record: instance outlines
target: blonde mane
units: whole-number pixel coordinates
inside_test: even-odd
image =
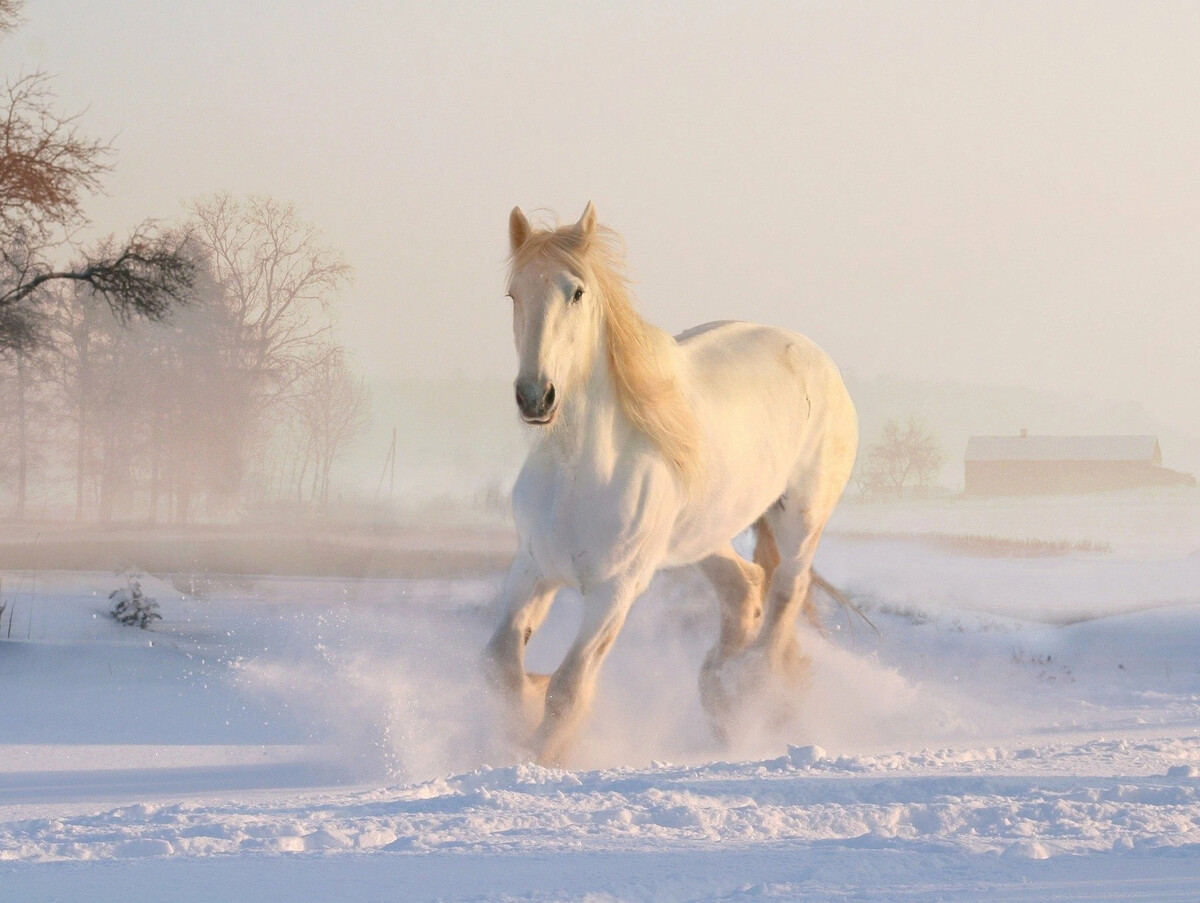
[[[538,258],[554,259],[582,275],[591,273],[599,290],[603,316],[605,351],[610,375],[620,407],[635,428],[645,434],[676,473],[685,488],[692,487],[699,471],[699,439],[696,418],[682,391],[675,363],[675,339],[643,319],[638,313],[624,273],[622,245],[615,231],[599,225],[585,237],[575,227],[567,226],[549,230],[534,230],[512,255],[511,264],[515,270]]]

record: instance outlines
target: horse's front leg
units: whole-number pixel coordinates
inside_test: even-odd
[[[562,765],[580,725],[590,706],[600,667],[624,623],[632,603],[645,585],[645,581],[619,578],[590,589],[584,596],[584,616],[578,635],[562,662],[550,679],[546,694],[544,717],[534,740],[534,750],[540,765]]]
[[[524,745],[542,718],[548,675],[527,674],[524,663],[525,646],[545,619],[559,587],[557,583],[546,580],[530,556],[519,553],[507,576],[501,598],[502,616],[486,652],[486,663],[493,684],[503,692],[515,716],[513,728],[514,740]]]

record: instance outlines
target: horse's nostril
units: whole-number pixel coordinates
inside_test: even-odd
[[[550,415],[555,406],[555,391],[552,385],[538,381],[518,381],[515,387],[516,402],[522,414],[527,420],[540,421]]]

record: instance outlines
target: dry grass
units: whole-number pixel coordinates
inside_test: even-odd
[[[387,535],[359,533],[313,535],[217,530],[174,531],[130,530],[104,532],[51,530],[25,540],[0,536],[0,569],[22,571],[118,571],[133,567],[156,575],[185,574],[263,575],[359,578],[390,577],[461,577],[503,572],[511,562],[515,543],[507,534],[436,530]]]
[[[969,556],[993,558],[1026,558],[1059,557],[1077,553],[1110,554],[1113,548],[1107,542],[1091,540],[1053,540],[1029,538],[1017,539],[986,534],[917,533],[852,531],[838,535],[857,540],[900,540],[915,541],[948,551]]]

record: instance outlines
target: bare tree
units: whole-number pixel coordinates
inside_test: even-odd
[[[230,353],[247,382],[252,402],[245,436],[257,451],[249,456],[248,493],[252,501],[265,502],[284,496],[284,485],[291,485],[298,469],[311,476],[317,453],[311,432],[302,424],[301,411],[305,394],[310,390],[311,372],[329,351],[331,297],[349,280],[350,269],[339,253],[327,246],[317,230],[299,216],[294,206],[259,196],[240,201],[224,193],[193,202],[189,230],[205,257],[228,313]]]
[[[368,422],[370,395],[363,379],[352,372],[344,348],[333,346],[321,350],[304,374],[296,401],[301,423],[304,455],[297,482],[298,494],[303,493],[303,485],[311,467],[309,499],[326,506],[329,500],[331,468]]]
[[[124,327],[110,315],[105,302],[83,284],[58,284],[53,293],[54,307],[50,322],[50,346],[53,350],[53,374],[64,409],[74,431],[75,520],[82,520],[91,500],[95,502],[94,510],[102,520],[111,520],[118,502],[127,493],[137,452],[129,440],[138,433],[138,422],[145,416],[139,401],[144,397],[148,373],[132,363],[134,350],[143,339],[142,331]]]
[[[326,246],[315,227],[301,219],[293,205],[257,196],[241,202],[224,193],[192,203],[192,236],[202,248],[232,314],[241,366],[258,379],[264,401],[288,390],[310,349],[328,329],[329,298],[349,280],[350,268],[339,253]]]
[[[944,458],[935,438],[917,417],[910,417],[903,427],[895,419],[885,422],[879,441],[867,447],[858,475],[858,482],[865,495],[893,494],[902,498],[906,486],[911,482],[918,486],[926,486],[941,468]]]
[[[40,374],[41,362],[35,348],[16,347],[0,354],[0,420],[5,426],[0,432],[0,474],[11,487],[14,501],[13,516],[18,521],[25,518],[31,474],[35,462],[40,459],[35,433],[44,423]]]
[[[231,337],[237,332],[219,290],[203,266],[195,300],[187,307],[174,310],[162,324],[155,324],[142,355],[153,374],[153,388],[146,394],[149,411],[147,430],[151,440],[147,464],[151,517],[157,517],[160,487],[167,490],[168,518],[181,524],[191,519],[195,499],[202,496],[209,501],[232,499],[240,488],[246,442],[254,404],[252,381],[238,365]]]
[[[62,279],[88,283],[121,318],[136,314],[159,317],[173,304],[185,301],[192,282],[192,261],[180,253],[184,243],[181,236],[157,231],[150,223],[137,229],[125,243],[108,242],[70,267],[54,266],[51,255],[68,245],[74,232],[87,222],[83,209],[84,198],[100,189],[102,176],[111,169],[111,148],[106,143],[80,135],[77,116],[57,113],[47,75],[37,72],[6,81],[0,93],[0,349],[29,344],[35,337],[33,321],[42,288]],[[22,4],[13,0],[0,0],[0,38],[17,25]]]
[[[7,346],[0,345],[0,365],[3,369],[0,405],[0,420],[7,446],[2,454],[12,466],[15,520],[24,519],[28,493],[31,459],[35,454],[32,435],[40,381],[44,360],[40,343],[35,340],[45,334],[42,311],[31,311],[22,323],[23,327],[16,340]]]
[[[45,463],[45,449],[51,426],[47,413],[46,354],[41,346],[12,348],[8,353],[8,360],[11,366],[12,383],[14,455],[16,472],[13,516],[18,521],[25,519],[35,467]]]
[[[252,399],[247,379],[236,366],[230,337],[233,333],[221,295],[200,260],[193,300],[157,321],[140,319],[125,326],[111,316],[104,301],[84,283],[59,283],[53,290],[54,305],[46,341],[60,405],[74,436],[73,448],[76,520],[95,514],[102,520],[145,512],[153,522],[163,513],[173,522],[188,522],[200,498],[208,502],[233,497],[239,487],[241,458]]]
[[[94,374],[105,354],[101,330],[106,312],[92,295],[76,285],[63,283],[55,286],[52,292],[53,305],[50,323],[53,377],[58,386],[64,410],[73,427],[74,437],[75,520],[82,520],[85,512],[85,483],[91,470],[92,422],[96,414],[97,402],[95,397],[99,383]]]

